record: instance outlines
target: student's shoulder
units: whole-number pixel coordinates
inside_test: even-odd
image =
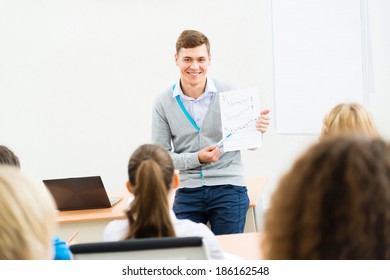
[[[105,228],[103,234],[103,240],[106,241],[117,241],[121,239],[129,230],[129,226],[128,221],[127,219],[121,219],[119,220],[113,220],[108,223]]]

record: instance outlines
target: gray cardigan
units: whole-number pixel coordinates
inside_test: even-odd
[[[153,109],[152,122],[152,143],[159,144],[168,150],[173,160],[176,169],[180,170],[180,187],[196,187],[228,184],[245,186],[244,171],[240,151],[226,152],[222,152],[218,162],[201,164],[198,159],[198,151],[210,145],[216,144],[222,137],[222,127],[220,115],[219,92],[227,91],[237,89],[230,83],[213,78],[213,80],[218,92],[213,94],[210,105],[205,117],[200,131],[197,131],[187,118],[174,97],[172,87],[167,89],[157,96]]]

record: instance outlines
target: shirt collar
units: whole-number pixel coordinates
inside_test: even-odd
[[[215,84],[212,78],[208,77],[207,76],[207,81],[205,91],[198,97],[198,101],[211,93],[216,93],[217,91]],[[173,87],[173,96],[175,99],[177,95],[181,95],[179,96],[183,99],[190,100],[194,100],[194,98],[189,97],[184,94],[180,86],[180,79],[175,83]]]

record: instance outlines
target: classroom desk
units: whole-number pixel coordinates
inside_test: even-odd
[[[123,199],[111,208],[91,209],[85,210],[57,211],[58,235],[66,242],[76,230],[78,234],[75,240],[77,243],[102,241],[103,230],[109,221],[117,219],[125,219],[124,211],[131,195],[127,190],[119,191],[109,192],[109,196],[118,196],[122,195]]]
[[[260,243],[263,237],[263,233],[259,232],[250,232],[250,233],[219,235],[216,236],[216,237],[220,243],[224,251],[228,253],[242,257],[247,260],[256,260],[263,259],[263,256]]]
[[[75,231],[79,232],[75,240],[79,243],[86,242],[93,242],[102,241],[103,230],[109,221],[117,219],[125,219],[124,210],[131,195],[126,190],[120,191],[110,192],[109,195],[114,196],[123,195],[124,197],[118,204],[110,208],[85,210],[63,211],[58,211],[57,216],[57,220],[59,223],[58,234],[65,242]],[[261,200],[261,194],[266,184],[267,180],[264,176],[259,178],[249,179],[247,180],[248,192],[250,203],[246,218],[246,222],[244,232],[255,232],[261,229],[263,207]]]

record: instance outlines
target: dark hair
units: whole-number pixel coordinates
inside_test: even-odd
[[[9,165],[14,166],[20,168],[20,163],[18,157],[8,148],[6,146],[0,145],[0,165]]]
[[[194,30],[184,30],[180,35],[177,40],[176,43],[176,53],[178,54],[181,48],[194,48],[202,45],[205,44],[209,55],[210,53],[210,43],[207,37],[202,33],[198,31]]]
[[[279,184],[272,197],[271,203],[265,218],[265,237],[262,243],[266,259],[390,259],[390,145],[380,139],[368,139],[369,137],[357,136],[343,137],[327,138],[308,149],[294,164],[289,172],[280,180]]]
[[[134,190],[134,199],[127,213],[130,226],[130,231],[125,239],[147,237],[158,237],[175,236],[175,233],[170,216],[169,204],[167,195],[171,187],[174,171],[173,161],[168,153],[162,146],[149,144],[146,144],[139,147],[131,156],[128,166],[128,172],[129,178]]]

